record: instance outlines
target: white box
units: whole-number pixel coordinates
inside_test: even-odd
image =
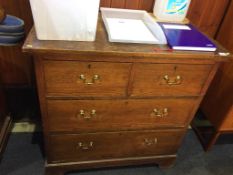
[[[100,0],[30,0],[31,7],[33,15],[36,32],[37,38],[40,40],[58,40],[79,41],[93,41],[95,40],[98,17],[99,8]]]
[[[108,8],[101,8],[102,17],[108,34],[109,40],[110,42],[133,43],[156,44],[167,44],[167,41],[164,33],[162,29],[158,23],[145,11],[139,10],[120,9]]]

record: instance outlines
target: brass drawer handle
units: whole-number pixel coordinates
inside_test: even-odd
[[[95,84],[99,79],[100,81],[100,76],[96,74],[96,76],[95,74],[91,80],[88,80],[85,75],[82,74],[81,73],[80,78],[83,82],[83,83],[87,85],[91,85]]]
[[[92,142],[87,143],[79,142],[78,145],[78,147],[76,148],[84,150],[89,150],[93,148],[94,143]]]
[[[168,116],[169,112],[168,113],[168,108],[163,108],[165,109],[160,110],[156,108],[155,108],[152,113],[152,115],[156,117],[163,118],[167,116]]]
[[[146,138],[145,140],[144,138],[144,142],[146,146],[150,146],[155,145],[158,143],[158,139],[157,138],[151,139]]]
[[[178,75],[172,79],[173,78],[170,78],[167,74],[166,76],[165,74],[164,79],[168,85],[180,85],[182,83],[182,79],[180,75]]]
[[[89,120],[96,116],[96,111],[94,108],[93,111],[92,109],[90,113],[86,113],[84,110],[80,110],[79,112],[79,116],[84,119],[87,120]]]

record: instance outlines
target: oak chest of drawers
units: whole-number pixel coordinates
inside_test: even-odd
[[[173,52],[161,51],[167,47],[153,45],[109,43],[101,20],[98,26],[96,42],[37,41],[33,28],[24,45],[24,51],[32,53],[34,57],[38,90],[43,123],[43,127],[47,159],[46,168],[47,175],[62,175],[67,172],[81,169],[154,163],[162,167],[170,167],[176,159],[176,154],[188,127],[220,63],[225,60],[216,53]],[[158,52],[158,48],[163,49]]]

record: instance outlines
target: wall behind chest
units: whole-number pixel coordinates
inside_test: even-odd
[[[217,36],[217,40],[225,47],[232,52],[233,52],[233,25],[232,21],[233,13],[233,2],[232,0],[229,6],[228,10],[222,24],[218,34]]]
[[[220,25],[225,13],[228,6],[229,6],[230,0],[192,0],[192,1],[189,12],[188,17],[191,21],[194,24],[202,31],[208,34],[209,36],[214,37],[215,37]]]
[[[28,117],[27,111],[32,111],[32,109],[37,108],[34,104],[36,103],[33,86],[34,82],[32,81],[34,76],[33,72],[32,60],[30,56],[26,54],[22,53],[22,46],[23,42],[15,46],[3,47],[5,46],[0,46],[0,78],[2,81],[4,87],[6,87],[5,92],[6,92],[7,104],[9,110],[14,120],[20,120],[23,118]],[[25,24],[25,30],[27,35],[33,25],[33,21],[31,12],[30,7],[29,0],[0,0],[0,5],[5,9],[7,14],[10,14],[18,17],[24,20]]]
[[[6,47],[0,46],[0,75],[2,79],[3,84],[9,86],[30,86],[31,82],[32,74],[32,63],[30,57],[27,55],[23,54],[21,50],[22,44],[19,44],[19,45],[11,47]],[[0,0],[0,5],[5,9],[7,14],[10,14],[21,18],[25,21],[25,25],[26,35],[30,30],[32,26],[33,22],[30,7],[29,1],[27,0]]]
[[[152,11],[153,6],[154,2],[154,0],[101,0],[101,6],[104,7],[120,8],[133,9],[139,9],[143,10]]]

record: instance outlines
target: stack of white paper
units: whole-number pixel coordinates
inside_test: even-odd
[[[111,38],[111,39],[116,40],[122,40],[135,41],[135,40],[139,42],[144,41],[153,42],[157,42],[158,40],[151,32],[143,22],[142,20],[130,19],[112,18],[108,18],[105,20],[107,20],[109,27]]]

